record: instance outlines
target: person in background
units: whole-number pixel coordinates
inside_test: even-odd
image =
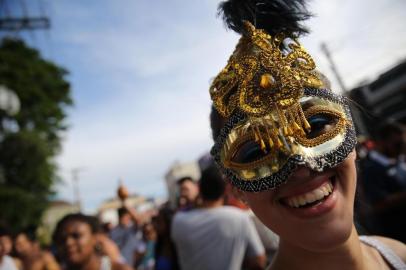
[[[144,224],[142,229],[143,233],[143,238],[142,245],[139,245],[135,255],[136,257],[135,262],[136,260],[136,265],[134,268],[138,270],[153,270],[155,266],[155,248],[157,236],[155,229],[152,223],[149,222]]]
[[[178,210],[185,211],[195,208],[198,202],[199,192],[199,190],[197,182],[192,179],[192,178],[188,176],[186,177],[180,178],[177,182],[177,183],[179,190],[179,195]]]
[[[115,243],[103,229],[102,227],[101,230],[95,233],[96,241],[96,249],[100,254],[101,255],[108,256],[112,262],[124,263],[126,261],[125,260],[122,256],[118,247]]]
[[[13,246],[13,238],[8,226],[7,226],[2,223],[0,223],[0,229],[1,233],[0,240],[0,244],[2,245],[4,254],[8,255],[12,252]]]
[[[102,225],[102,231],[107,234],[110,235],[111,232],[114,227],[114,225],[110,222],[104,222]]]
[[[128,265],[134,265],[134,255],[137,249],[137,246],[140,244],[142,236],[141,232],[139,229],[141,222],[141,217],[136,212],[133,208],[129,207],[124,204],[124,206],[118,209],[118,216],[119,222],[117,226],[111,230],[110,237],[116,244],[119,249],[121,254],[125,260]]]
[[[11,250],[12,246],[12,242],[10,233],[6,227],[2,225],[0,225],[0,270],[16,270],[21,269],[21,263],[17,263],[9,254]]]
[[[277,251],[279,243],[279,237],[262,223],[254,214],[250,208],[246,204],[240,200],[238,193],[234,187],[228,182],[226,184],[226,189],[224,199],[224,204],[231,206],[236,207],[247,212],[254,224],[261,241],[265,249],[267,260],[267,265],[271,262],[273,257]]]
[[[59,264],[58,264],[53,256],[50,252],[41,250],[39,244],[36,240],[35,233],[35,229],[31,227],[21,232],[16,235],[14,242],[14,246],[17,257],[21,260],[22,264],[24,270],[60,270]]]
[[[398,124],[386,123],[378,128],[376,136],[375,148],[370,150],[366,158],[360,163],[361,167],[360,181],[362,192],[366,200],[371,206],[371,211],[364,216],[368,222],[364,225],[371,233],[383,235],[394,238],[406,242],[406,231],[405,233],[406,222],[398,218],[405,212],[406,206],[406,164],[401,155],[402,151],[405,146],[404,131]]]
[[[155,270],[176,270],[180,269],[178,263],[178,258],[176,250],[173,242],[171,238],[171,230],[170,230],[174,213],[174,211],[168,207],[163,207],[165,208],[161,208],[156,216],[152,218],[152,223],[156,232],[157,236],[155,248]]]
[[[59,221],[53,234],[53,241],[57,248],[57,254],[63,270],[131,270],[132,268],[127,265],[112,261],[111,261],[109,257],[100,255],[97,250],[97,240],[96,233],[100,230],[97,219],[94,217],[85,215],[78,213],[80,214],[69,214],[67,215]]]
[[[266,260],[264,248],[259,238],[258,234],[252,221],[246,212],[235,207],[227,206],[223,205],[224,201],[225,183],[219,171],[213,165],[202,172],[201,180],[199,184],[202,203],[202,207],[186,212],[179,212],[175,215],[171,229],[171,234],[178,253],[181,269],[209,269],[213,270],[240,269],[244,266],[247,269],[264,269]]]

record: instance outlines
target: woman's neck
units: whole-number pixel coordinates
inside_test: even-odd
[[[274,270],[281,269],[300,269],[304,270],[311,269],[327,269],[332,270],[336,269],[359,270],[363,270],[370,269],[371,260],[369,260],[369,254],[361,247],[361,243],[358,237],[355,227],[353,226],[350,236],[345,242],[331,251],[321,252],[315,252],[309,251],[297,246],[292,245],[281,239],[281,240],[278,252],[272,264],[270,269]]]

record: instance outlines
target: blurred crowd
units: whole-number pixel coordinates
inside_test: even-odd
[[[235,195],[234,189],[229,186],[215,166],[211,165],[204,170],[199,180],[186,177],[177,180],[178,198],[176,206],[166,202],[153,214],[146,214],[138,212],[123,200],[122,207],[117,210],[118,223],[115,227],[108,223],[101,223],[97,217],[80,213],[68,214],[58,222],[53,233],[51,246],[41,247],[35,236],[35,228],[29,228],[14,235],[2,224],[0,230],[0,270],[81,269],[133,269],[137,270],[204,269],[263,269],[272,258],[278,244],[278,237],[259,222],[249,209]]]
[[[138,212],[122,199],[122,207],[117,210],[118,224],[101,223],[96,216],[91,216],[80,213],[68,214],[58,222],[54,231],[51,245],[45,248],[41,247],[35,236],[35,228],[29,228],[16,234],[11,234],[5,220],[1,221],[0,234],[0,270],[11,270],[22,269],[26,270],[87,269],[95,270],[120,269],[150,270],[199,269],[264,269],[271,261],[278,248],[278,236],[263,225],[240,198],[236,189],[231,187],[214,165],[209,163],[202,171],[201,178],[183,177],[177,180],[178,198],[176,206],[165,203],[153,214],[146,215]],[[405,222],[402,217],[406,204],[406,185],[405,134],[402,128],[392,123],[378,127],[375,140],[361,140],[358,145],[359,175],[356,220],[362,233],[385,235],[405,242]]]
[[[406,206],[406,134],[403,126],[392,123],[377,123],[374,136],[375,140],[361,140],[358,146],[358,198],[356,201],[357,218],[363,230],[369,234],[373,234],[382,235],[396,239],[406,243],[406,222],[403,216],[405,212]]]

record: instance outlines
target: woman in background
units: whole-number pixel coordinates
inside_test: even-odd
[[[156,215],[152,220],[152,223],[155,229],[157,237],[155,247],[155,270],[178,270],[179,268],[176,250],[174,245],[171,239],[170,230],[174,211],[168,208],[163,208],[159,210],[157,217]]]
[[[88,270],[128,270],[133,269],[126,265],[113,261],[107,256],[101,256],[97,250],[97,238],[96,233],[99,231],[97,218],[81,214],[69,214],[59,221],[54,232],[53,239],[57,249],[57,254],[63,269]]]

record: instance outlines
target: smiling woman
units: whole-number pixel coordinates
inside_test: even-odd
[[[81,214],[69,214],[60,220],[57,225],[53,237],[54,243],[56,244],[58,257],[61,263],[62,269],[71,269],[80,270],[84,269],[105,270],[131,270],[132,268],[126,265],[113,261],[109,256],[101,256],[96,247],[98,243],[98,239],[96,235],[99,229],[97,218]]]
[[[240,195],[262,222],[281,237],[279,249],[270,269],[314,269],[318,268],[339,269],[405,269],[406,246],[392,239],[373,237],[359,237],[353,222],[353,212],[356,183],[355,151],[356,135],[346,98],[332,92],[324,78],[316,69],[315,62],[295,38],[308,31],[299,23],[310,16],[303,0],[288,1],[278,0],[259,1],[251,0],[247,1],[229,0],[220,4],[219,11],[228,27],[242,35],[226,66],[215,78],[210,88],[210,93],[213,103],[211,117],[212,130],[215,143],[211,152],[226,177],[239,191]]]

